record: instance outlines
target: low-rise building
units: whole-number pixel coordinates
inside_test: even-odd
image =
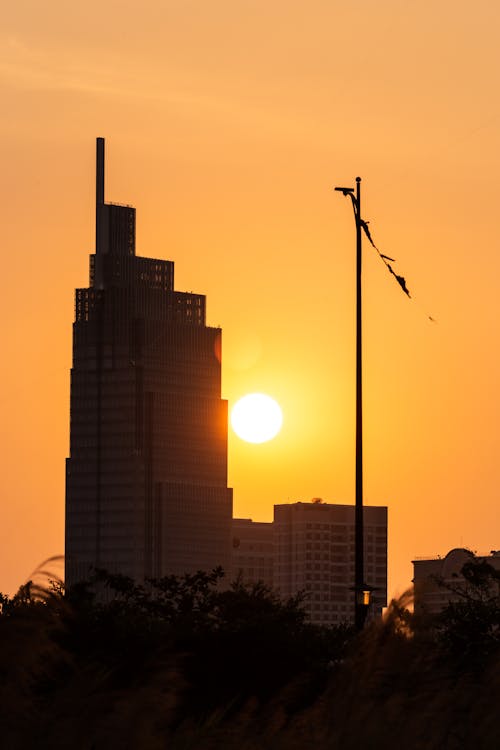
[[[246,583],[254,583],[261,581],[269,587],[273,586],[274,549],[273,542],[273,524],[269,522],[257,522],[250,519],[233,519],[232,526],[232,554],[231,581],[239,577]]]
[[[462,574],[462,567],[469,562],[487,562],[496,569],[500,571],[500,551],[492,551],[488,556],[476,556],[471,550],[464,548],[454,548],[443,557],[417,558],[412,561],[414,568],[414,610],[416,614],[437,614],[450,602],[459,600],[461,597],[460,593],[464,588],[466,582]]]

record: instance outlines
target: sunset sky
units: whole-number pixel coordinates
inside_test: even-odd
[[[2,354],[2,402],[0,590],[11,594],[44,558],[64,552],[64,463],[69,442],[69,379],[74,288],[88,285],[88,255],[94,251],[95,136],[107,138],[106,199],[137,207],[137,253],[175,261],[176,289],[207,294],[208,323],[223,328],[223,396],[231,404],[253,390],[270,394],[283,407],[284,427],[276,440],[258,446],[229,434],[229,483],[234,489],[234,516],[271,521],[274,503],[321,497],[328,502],[354,503],[355,234],[350,201],[331,189],[362,177],[363,214],[380,249],[395,259],[413,297],[409,301],[367,242],[364,246],[365,503],[389,506],[389,596],[411,584],[413,557],[446,553],[453,546],[466,546],[483,554],[500,547],[499,496],[500,394],[500,270],[498,201],[500,193],[500,73],[498,40],[500,11],[492,0],[463,1],[227,0],[87,0],[18,0],[3,7],[0,31],[2,259],[1,330]]]

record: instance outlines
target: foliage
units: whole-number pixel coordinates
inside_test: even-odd
[[[38,748],[86,750],[103,748],[242,749],[298,750],[312,745],[319,750],[384,747],[398,738],[409,749],[498,748],[500,740],[495,711],[500,697],[500,648],[498,638],[498,576],[496,571],[477,567],[464,569],[465,585],[461,596],[433,622],[421,623],[412,616],[409,595],[391,604],[383,621],[373,623],[358,636],[348,628],[321,628],[307,624],[299,597],[283,601],[263,584],[245,585],[240,580],[225,588],[221,570],[180,577],[171,576],[140,585],[127,578],[97,571],[94,579],[65,593],[57,582],[45,590],[27,583],[13,598],[0,596],[0,743],[11,750]]]
[[[450,590],[455,596],[437,618],[436,626],[440,642],[456,661],[459,666],[466,662],[472,666],[482,668],[488,660],[498,654],[500,645],[500,572],[483,560],[471,560],[464,565],[461,572],[462,578],[454,586],[441,581],[442,586]]]

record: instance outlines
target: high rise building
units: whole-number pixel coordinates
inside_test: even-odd
[[[206,326],[204,295],[174,291],[174,262],[135,256],[135,208],[104,202],[104,138],[97,141],[96,210],[96,250],[90,257],[90,287],[76,290],[71,387],[70,456],[67,460],[66,493],[66,581],[68,585],[87,577],[94,566],[125,574],[137,579],[210,569],[219,564],[229,571],[233,491],[227,487],[227,402],[221,399],[221,329]]]
[[[311,502],[274,505],[274,585],[283,597],[290,597],[301,591],[305,594],[304,607],[311,622],[322,625],[332,625],[354,622],[355,510],[353,505],[330,504],[318,500]],[[379,616],[387,602],[387,506],[364,506],[364,540],[365,580],[373,589],[368,617]]]

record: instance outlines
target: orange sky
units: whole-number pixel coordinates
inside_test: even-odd
[[[350,204],[330,187],[363,178],[363,212],[382,251],[396,258],[415,300],[409,302],[369,245],[365,244],[364,285],[365,503],[389,505],[389,593],[409,585],[412,556],[441,553],[461,544],[483,553],[500,546],[498,505],[500,267],[498,234],[500,75],[498,44],[500,10],[491,2],[365,0],[359,4],[336,0],[149,0],[88,0],[84,2],[18,0],[4,6],[0,31],[2,244],[2,477],[0,590],[11,593],[45,557],[64,551],[64,459],[68,452],[69,382],[74,287],[87,285],[89,252],[93,252],[95,136],[107,137],[107,199],[137,206],[138,254],[175,260],[177,288],[208,294],[208,323],[223,327],[223,395],[231,404],[247,391],[266,391],[282,404],[285,423],[279,438],[260,447],[229,437],[229,473],[236,515],[270,521],[274,503],[319,496],[329,501],[354,502],[354,227]]]

